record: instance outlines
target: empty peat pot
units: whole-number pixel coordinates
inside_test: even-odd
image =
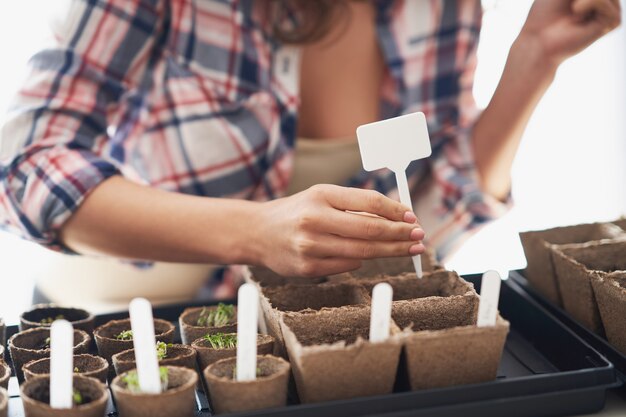
[[[0,387],[0,417],[7,417],[8,413],[8,407],[9,395],[6,389],[7,388]]]
[[[8,340],[8,345],[14,370],[20,384],[24,381],[24,377],[22,368],[24,364],[34,360],[45,358],[50,356],[49,340],[50,336],[50,327],[43,328],[41,327],[25,330],[14,335]],[[87,353],[91,339],[89,335],[83,330],[74,329],[74,354],[78,354]]]
[[[351,305],[366,305],[370,302],[370,298],[365,289],[356,282],[327,282],[322,284],[300,285],[287,284],[283,286],[262,288],[260,302],[268,333],[275,338],[275,354],[287,359],[287,353],[280,323],[282,315],[288,312],[319,310],[326,308],[333,308]]]
[[[597,275],[592,278],[592,284],[606,334],[608,341],[618,350],[626,356],[626,271],[609,273],[603,276]]]
[[[185,309],[179,318],[179,324],[182,343],[189,345],[195,340],[208,334],[223,333],[229,333],[236,332],[237,328],[236,321],[237,310],[234,306],[234,315],[232,319],[229,323],[222,326],[208,326],[198,325],[198,320],[202,314],[206,314],[214,311],[218,309],[218,306],[208,306],[204,307],[193,307]]]
[[[596,334],[603,336],[605,331],[592,284],[592,276],[603,277],[612,272],[626,269],[626,240],[616,239],[583,244],[557,245],[552,246],[553,260],[565,310],[578,321]]]
[[[130,319],[123,319],[121,320],[113,320],[101,326],[97,327],[94,331],[94,336],[99,354],[101,356],[111,363],[114,354],[133,348],[133,339],[121,340],[116,338],[120,333],[131,330],[131,326]],[[168,321],[160,319],[154,319],[154,325],[156,342],[173,343],[174,338],[175,326]]]
[[[93,314],[85,310],[76,308],[62,307],[52,304],[40,304],[35,306],[30,310],[23,313],[20,317],[19,327],[21,331],[38,327],[49,327],[55,319],[64,319],[70,322],[75,329],[79,329],[84,331],[91,335],[93,331],[95,318]]]
[[[97,379],[106,384],[109,366],[105,358],[89,354],[73,355],[74,374],[87,377],[92,377]],[[26,381],[36,376],[49,376],[50,372],[50,357],[27,362],[23,367],[24,376]]]
[[[73,388],[80,393],[82,399],[82,403],[69,409],[55,409],[50,406],[50,378],[45,376],[37,376],[30,379],[23,384],[21,388],[21,395],[24,407],[24,415],[27,417],[104,417],[109,395],[105,385],[97,379],[76,375],[73,378]]]
[[[285,406],[287,402],[287,392],[290,372],[290,365],[284,359],[269,355],[257,356],[257,378],[252,381],[236,381],[234,377],[236,364],[236,357],[227,358],[217,361],[206,368],[203,373],[208,389],[213,412],[217,414],[233,412],[238,412]]]
[[[284,313],[281,320],[282,331],[289,356],[300,401],[305,403],[336,400],[367,396],[388,394],[392,392],[398,367],[402,344],[398,327],[391,323],[391,336],[384,341],[373,343],[369,341],[370,306],[346,306],[316,311],[306,311],[295,313]]]
[[[5,388],[3,389],[8,389],[8,386],[11,375],[11,369],[9,365],[3,360],[0,360],[0,387]]]
[[[167,356],[158,362],[160,366],[180,366],[196,371],[196,350],[189,346],[178,344],[174,344],[167,347]],[[129,349],[113,355],[112,360],[116,375],[118,375],[136,368],[135,352],[134,349]]]
[[[159,394],[147,394],[130,390],[124,379],[129,372],[118,375],[110,384],[120,417],[190,417],[195,415],[196,408],[195,395],[195,388],[199,378],[196,371],[181,367],[167,366],[168,378],[167,389]]]
[[[531,285],[557,306],[562,306],[561,292],[557,280],[551,256],[551,244],[560,245],[564,244],[581,243],[624,236],[624,231],[615,224],[607,223],[592,223],[553,228],[544,230],[523,232],[519,234],[527,262],[527,266],[524,273]]]
[[[202,371],[209,365],[222,359],[236,356],[237,347],[235,346],[231,348],[214,348],[206,338],[202,337],[194,341],[191,345],[198,353],[198,362]],[[272,336],[263,334],[257,334],[257,353],[260,355],[272,354],[274,349],[274,339]],[[230,333],[226,336],[232,336],[236,337],[236,333]]]

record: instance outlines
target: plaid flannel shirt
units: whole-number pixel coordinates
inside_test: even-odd
[[[298,114],[298,47],[283,45],[273,39],[252,0],[74,0],[65,23],[55,29],[56,44],[36,54],[29,63],[31,72],[15,100],[2,133],[0,159],[0,224],[52,249],[63,249],[58,239],[58,229],[97,185],[114,174],[166,190],[204,196],[264,200],[282,197],[290,180]],[[471,230],[504,212],[506,206],[480,191],[471,149],[471,128],[478,114],[471,94],[481,16],[480,0],[374,0],[378,37],[387,68],[380,99],[382,119],[416,111],[426,114],[433,150],[432,157],[412,163],[407,171],[417,214],[427,233],[427,243],[443,257]],[[345,185],[375,189],[397,199],[394,174],[383,170],[371,173],[362,171]],[[292,15],[284,24],[294,24]]]

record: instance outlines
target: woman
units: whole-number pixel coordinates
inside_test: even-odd
[[[467,233],[506,210],[509,199],[511,165],[525,124],[561,63],[620,24],[620,8],[618,0],[537,0],[510,52],[502,78],[489,106],[479,115],[473,104],[471,91],[481,14],[479,1],[190,0],[74,1],[65,25],[56,32],[58,45],[36,55],[31,62],[33,72],[18,97],[14,112],[3,131],[1,194],[3,223],[43,245],[85,254],[168,262],[264,265],[283,275],[322,275],[356,269],[365,258],[414,255],[424,252],[422,225],[428,232],[427,242],[443,258]],[[360,168],[354,133],[358,125],[414,111],[426,113],[434,155],[409,166],[408,173],[419,219],[393,199],[395,182],[390,172],[365,173]]]

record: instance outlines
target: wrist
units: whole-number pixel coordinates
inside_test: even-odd
[[[262,216],[263,208],[265,203],[242,200],[234,200],[237,207],[233,209],[232,216],[232,220],[234,227],[231,251],[232,258],[229,262],[233,264],[254,265],[263,265],[264,252],[263,249],[263,242],[265,241],[261,227],[264,223]]]
[[[548,52],[545,48],[539,36],[522,31],[518,36],[511,47],[507,63],[507,67],[511,67],[523,72],[525,81],[535,81],[547,87],[553,80],[557,70],[562,60]]]

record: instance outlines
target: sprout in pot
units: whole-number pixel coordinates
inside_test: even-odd
[[[25,330],[38,327],[49,327],[55,320],[64,319],[68,321],[77,329],[83,330],[89,334],[93,333],[95,317],[89,312],[85,310],[76,308],[62,307],[51,304],[41,304],[35,306],[30,310],[22,314],[20,318],[20,330]]]
[[[196,350],[189,346],[162,342],[157,342],[156,345],[157,358],[160,366],[181,366],[192,370],[196,370]],[[135,353],[134,349],[129,349],[113,355],[112,359],[116,374],[119,375],[136,367]]]
[[[206,307],[195,307],[184,310],[179,319],[182,340],[184,344],[190,344],[195,340],[207,334],[222,333],[230,333],[236,331],[236,314],[237,310],[234,305],[220,303],[216,306]]]
[[[106,382],[109,368],[109,364],[104,358],[89,354],[82,354],[73,356],[74,373],[82,376],[93,377],[104,383]],[[45,376],[50,374],[50,358],[45,358],[28,362],[23,368],[24,376],[26,380],[36,376]]]
[[[237,338],[237,333],[218,333],[216,334],[208,334],[201,338],[195,340],[191,345],[198,353],[198,361],[200,365],[200,369],[203,370],[211,364],[221,359],[236,356]],[[262,334],[257,334],[257,351],[259,355],[271,354],[274,349],[274,337]]]

